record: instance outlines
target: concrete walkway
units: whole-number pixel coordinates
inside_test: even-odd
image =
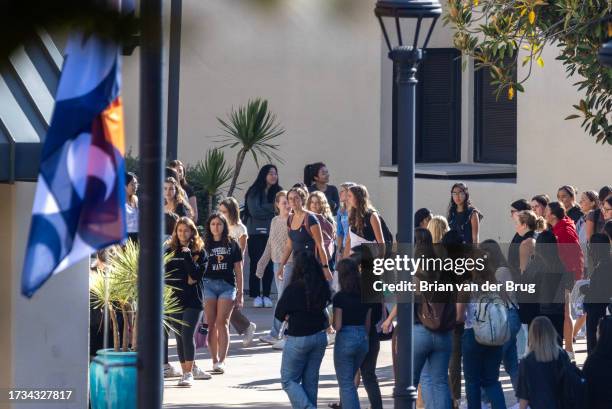
[[[197,380],[191,388],[176,387],[178,378],[166,379],[164,391],[164,408],[169,409],[181,408],[192,409],[198,408],[215,409],[237,408],[246,409],[270,409],[291,408],[287,396],[281,387],[280,378],[281,351],[275,351],[269,346],[258,341],[258,337],[266,333],[271,325],[272,309],[263,309],[245,308],[245,314],[257,325],[256,338],[252,345],[247,348],[242,347],[241,337],[232,332],[230,350],[226,365],[226,374],[213,376],[211,380]],[[333,363],[333,347],[328,347],[321,368],[319,385],[318,408],[326,408],[329,403],[338,401],[338,390]],[[385,408],[393,408],[392,399],[393,383],[390,341],[382,342],[377,371]],[[502,368],[502,383],[508,407],[516,403],[509,378]],[[206,371],[213,369],[208,350],[202,349],[197,352],[197,364]],[[586,357],[586,345],[582,338],[576,347],[577,360],[581,365]],[[178,368],[174,339],[171,339],[170,361]],[[362,408],[370,408],[363,386],[359,390]]]

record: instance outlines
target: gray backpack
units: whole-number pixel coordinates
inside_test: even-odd
[[[486,293],[479,296],[477,300],[477,307],[475,312],[473,328],[476,341],[481,345],[492,346],[502,346],[510,337],[510,330],[508,320],[508,308],[506,303],[498,293]]]

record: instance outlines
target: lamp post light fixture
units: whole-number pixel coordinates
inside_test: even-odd
[[[374,12],[379,21],[388,51],[388,56],[393,62],[396,74],[394,80],[397,92],[397,118],[392,119],[397,125],[397,165],[398,169],[397,186],[397,215],[398,219],[397,238],[399,243],[412,246],[414,233],[414,197],[415,131],[416,74],[418,65],[423,57],[423,51],[427,46],[436,23],[442,12],[440,1],[420,0],[378,0]],[[413,382],[413,323],[414,311],[413,296],[409,295],[408,302],[397,302],[398,340],[398,349],[397,370],[394,391],[394,408],[399,409],[414,409],[417,394]],[[414,34],[411,42],[409,37],[404,38],[401,21],[406,21],[410,27],[414,26]],[[419,42],[423,23],[429,27],[423,41]],[[390,35],[394,30],[397,44],[392,44]]]

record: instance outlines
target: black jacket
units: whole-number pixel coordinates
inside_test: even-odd
[[[169,276],[165,279],[167,284],[175,288],[174,292],[179,301],[181,308],[191,308],[202,309],[202,279],[206,266],[207,259],[204,251],[192,254],[191,252],[182,252],[180,249],[175,252],[169,248],[166,252],[174,255],[166,265],[166,272]],[[195,280],[195,284],[188,284],[188,276]]]

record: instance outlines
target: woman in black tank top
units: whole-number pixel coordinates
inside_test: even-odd
[[[327,280],[332,280],[332,275],[328,263],[328,259],[325,251],[323,248],[323,239],[321,229],[318,220],[312,213],[307,211],[304,207],[308,195],[305,190],[299,187],[294,187],[288,191],[287,195],[292,211],[288,219],[288,234],[289,236],[277,275],[282,279],[285,265],[292,252],[297,253],[307,251],[316,254],[322,265],[325,276]]]

